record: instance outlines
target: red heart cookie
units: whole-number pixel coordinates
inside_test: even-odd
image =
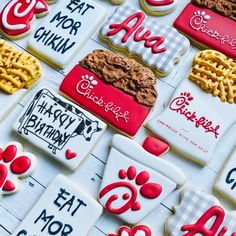
[[[147,226],[143,225],[139,225],[137,226],[133,227],[135,228],[130,228],[126,226],[123,226],[119,229],[117,234],[108,234],[108,236],[151,236],[152,234],[151,230]]]

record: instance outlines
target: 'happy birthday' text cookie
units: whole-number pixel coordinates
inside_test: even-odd
[[[171,73],[174,68],[174,65],[180,61],[182,55],[189,49],[189,42],[187,38],[176,31],[174,28],[167,25],[160,25],[156,20],[147,17],[144,12],[133,9],[127,6],[121,6],[116,9],[114,13],[103,26],[100,31],[101,38],[111,47],[126,54],[131,57],[150,67],[156,75],[165,76]]]
[[[35,95],[24,108],[13,126],[14,131],[30,142],[44,151],[53,158],[72,170],[75,170],[86,157],[92,148],[103,134],[106,129],[106,124],[88,112],[72,103],[55,93],[45,88],[38,90]]]

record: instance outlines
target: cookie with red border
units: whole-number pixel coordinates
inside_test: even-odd
[[[132,228],[128,227],[129,226],[124,226],[120,227],[117,233],[118,234],[108,234],[108,236],[137,236],[141,235],[139,236],[152,236],[152,233],[149,227],[145,225],[138,225]]]
[[[236,25],[236,4],[231,1],[219,0],[221,1],[205,0],[192,0],[186,7],[174,23],[174,27],[176,28],[190,39],[197,47],[204,48],[211,48],[215,50],[219,51],[232,58],[236,58],[236,33],[235,29]]]
[[[122,57],[116,54],[106,50],[95,50],[84,58],[80,63],[80,65],[76,65],[63,81],[60,87],[60,91],[68,97],[86,109],[90,111],[123,133],[129,136],[134,136],[142,125],[155,104],[157,96],[157,93],[155,87],[156,83],[156,79],[152,71],[148,68],[143,66],[132,59]]]

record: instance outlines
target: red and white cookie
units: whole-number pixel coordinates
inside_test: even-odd
[[[130,224],[136,224],[141,220],[163,200],[164,198],[178,187],[183,185],[186,180],[184,173],[177,167],[169,162],[161,158],[158,158],[146,151],[137,143],[130,139],[120,135],[114,135],[111,144],[111,148],[108,159],[103,178],[99,195],[99,202],[106,208],[108,212],[113,214]]]
[[[140,4],[144,11],[151,15],[165,15],[170,13],[177,7],[178,1],[179,0],[140,0]]]
[[[213,11],[213,10],[197,6],[192,3],[189,3],[174,23],[174,27],[187,36],[198,46],[202,48],[211,48],[221,52],[232,58],[236,58],[236,33],[235,29],[236,25],[236,21],[228,17],[222,15]],[[218,9],[224,9],[223,5],[222,7]],[[217,4],[221,4],[219,0]],[[222,5],[225,1],[222,1]]]
[[[48,12],[48,8],[47,1],[45,0],[10,0],[3,9],[0,14],[0,29],[3,34],[7,37],[11,39],[16,39],[21,38],[26,36],[30,33],[31,27],[31,23],[35,18],[36,17],[41,17],[47,14]],[[56,1],[48,1],[52,3]]]
[[[120,227],[117,233],[118,234],[108,234],[108,236],[152,236],[152,232],[151,232],[150,228],[144,225],[138,225],[132,228],[125,226]]]
[[[0,144],[0,197],[1,199],[2,195],[8,194],[12,194],[18,191],[19,191],[19,178],[25,178],[33,173],[35,169],[36,165],[36,157],[32,154],[27,152],[23,152],[23,147],[20,143],[16,142],[9,142],[11,143],[4,144]]]
[[[203,193],[197,190],[191,189],[185,189],[182,193],[181,198],[181,202],[179,206],[174,208],[174,215],[167,221],[165,226],[165,230],[168,236],[181,236],[179,235],[190,236],[200,235],[209,236],[221,236],[225,235],[230,236],[236,236],[236,211],[228,211],[224,209],[220,203],[214,196]]]

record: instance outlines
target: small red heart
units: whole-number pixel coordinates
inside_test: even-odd
[[[130,228],[126,226],[123,226],[119,229],[117,234],[108,234],[108,236],[121,236],[125,233],[126,233],[125,235],[133,236],[140,235],[140,233],[144,234],[146,236],[151,236],[152,234],[152,233],[149,227],[148,227],[144,225],[138,225],[133,228]]]
[[[73,153],[70,149],[67,149],[66,152],[66,158],[69,160],[74,158],[78,155],[74,152]]]
[[[3,188],[4,191],[10,192],[15,190],[15,185],[9,180],[7,180],[4,185]]]

